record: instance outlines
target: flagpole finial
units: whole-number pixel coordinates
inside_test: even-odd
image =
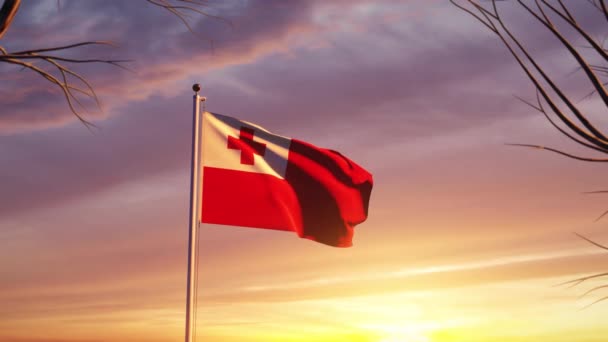
[[[196,83],[194,84],[193,84],[192,88],[194,92],[198,93],[201,89],[201,88],[200,84]]]

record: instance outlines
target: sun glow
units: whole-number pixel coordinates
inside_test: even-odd
[[[393,337],[384,338],[379,342],[430,342],[430,340],[426,337],[404,337],[406,336],[397,337],[393,336]]]
[[[388,324],[376,325],[366,325],[365,328],[375,332],[381,337],[378,342],[431,342],[429,335],[438,328],[436,324],[419,322],[419,323],[410,324],[405,326],[403,325],[392,325]]]
[[[431,340],[426,336],[418,335],[402,334],[398,334],[400,335],[395,335],[381,339],[379,342],[431,342]]]

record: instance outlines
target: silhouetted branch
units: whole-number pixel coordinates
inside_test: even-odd
[[[608,288],[608,285],[599,285],[601,286],[597,286],[587,291],[583,294],[579,296],[579,299],[581,299],[592,293],[593,293],[601,289]]]
[[[582,277],[572,280],[561,283],[555,286],[559,286],[570,285],[570,288],[574,287],[588,280],[599,278],[603,277],[608,276],[608,272],[604,272],[606,273],[600,273],[588,276]]]
[[[606,300],[608,300],[608,296],[604,297],[603,297],[589,304],[581,309],[582,310],[588,309],[590,307],[598,303],[602,302]]]
[[[0,63],[6,63],[20,66],[36,73],[59,88],[64,96],[70,110],[88,129],[93,125],[83,117],[82,110],[86,111],[86,107],[82,103],[77,95],[92,99],[100,109],[100,101],[92,86],[85,76],[79,74],[67,66],[73,64],[105,64],[128,70],[123,64],[130,60],[114,59],[65,57],[58,54],[67,50],[71,51],[78,48],[88,46],[112,46],[112,42],[104,41],[86,41],[73,44],[47,48],[41,48],[10,52],[0,45]],[[146,0],[147,2],[165,9],[177,17],[192,34],[199,36],[193,29],[187,18],[191,13],[223,21],[231,25],[230,22],[220,17],[209,14],[204,9],[207,5],[207,1],[201,0]],[[19,8],[20,0],[5,0],[0,10],[0,39],[10,26]],[[41,62],[51,67],[56,75],[34,64],[36,62]],[[59,0],[58,0],[57,5],[59,9]]]
[[[608,251],[608,247],[598,243],[578,233],[574,233],[575,235],[593,245],[597,247]]]
[[[173,0],[175,1],[167,0],[145,0],[149,3],[164,9],[171,13],[181,21],[192,34],[208,41],[213,45],[213,41],[207,37],[205,37],[195,31],[192,27],[188,20],[188,14],[193,13],[224,22],[232,27],[232,23],[226,19],[218,16],[212,15],[202,10],[204,8],[208,6],[208,1],[202,0]],[[183,2],[183,5],[179,4]]]
[[[556,123],[548,114],[544,108],[538,90],[536,96],[537,105],[533,105],[528,101],[518,96],[515,96],[516,98],[524,103],[529,106],[542,113],[545,118],[549,121],[549,123],[561,133],[573,141],[577,143],[590,149],[596,150],[596,151],[604,153],[608,153],[608,150],[593,145],[585,142],[577,138],[565,130]]]
[[[559,87],[546,69],[541,66],[538,56],[534,56],[501,16],[498,5],[498,0],[450,0],[456,7],[470,15],[496,36],[507,49],[536,89],[536,103],[515,97],[535,110],[543,114],[550,124],[562,134],[578,144],[587,148],[608,155],[608,134],[591,123],[591,116],[581,110],[563,88]],[[607,83],[601,80],[599,76],[608,76],[608,67],[603,64],[592,64],[588,62],[597,59],[608,63],[608,51],[581,26],[574,15],[563,0],[515,0],[508,3],[521,7],[535,21],[542,25],[574,59],[578,71],[582,71],[593,90],[582,99],[597,93],[601,99],[605,109],[608,109],[608,92],[606,88]],[[545,150],[573,159],[589,162],[608,162],[608,159],[583,157],[545,146],[528,144],[506,144]],[[584,39],[589,45],[589,53],[594,55],[588,60],[588,55],[583,56],[580,49],[586,48],[573,45],[561,30],[570,30]],[[558,286],[569,285],[573,287],[592,279],[608,277],[608,273],[599,273],[565,282]],[[588,0],[587,2],[601,13],[608,21],[607,6],[605,0]],[[608,250],[608,247],[575,233],[580,238],[600,249]],[[608,287],[608,285],[599,285],[584,293],[582,297]],[[566,25],[559,28],[552,19],[564,21]],[[608,296],[597,300],[586,307],[608,300]],[[599,216],[596,221],[608,215],[607,211]],[[593,193],[608,193],[608,191],[594,191]]]
[[[4,0],[2,7],[0,9],[0,39],[2,38],[10,26],[19,8],[20,4],[20,0]]]
[[[512,143],[508,143],[504,145],[512,146],[516,146],[527,147],[537,149],[550,151],[576,160],[591,162],[608,162],[608,159],[598,158],[596,158],[582,157],[570,154],[563,151],[552,148],[539,145],[527,144]]]
[[[517,0],[519,4],[523,7],[541,23],[556,37],[575,59],[587,76],[604,102],[605,105],[608,106],[608,93],[598,78],[584,58],[564,36],[560,33],[552,22],[546,16],[544,20],[537,15],[530,7],[525,4],[523,0]],[[552,84],[552,88],[560,95],[560,97],[577,116],[578,118],[581,114],[577,110],[571,107],[571,102],[563,94],[559,88],[554,88]],[[598,49],[602,52],[601,56],[608,61],[608,57],[602,49],[598,47]],[[589,41],[595,44],[593,39],[589,38]],[[540,0],[545,4],[546,0]],[[583,115],[583,120],[587,120],[586,119]],[[605,136],[603,139],[606,140]]]
[[[481,22],[498,37],[516,60],[554,114],[573,132],[604,152],[608,151],[608,139],[604,133],[597,129],[556,84],[507,26],[499,14],[496,0],[491,0],[491,9],[485,8],[475,0],[465,0],[472,8],[467,8],[454,0],[450,1],[458,7],[465,11]],[[604,87],[595,74],[593,69],[568,41],[563,37],[543,10],[541,2],[535,1],[541,14],[536,13],[522,0],[516,1],[530,14],[550,31],[575,58],[580,67],[584,71],[595,88],[595,92],[599,93],[608,107],[608,95]],[[571,112],[588,131],[575,124],[559,107],[549,94],[547,89],[534,74],[533,71],[538,73],[542,79],[567,107]],[[562,16],[574,25],[578,25],[570,12]],[[597,43],[587,35],[592,43],[605,55],[605,53]],[[522,57],[526,59],[532,66],[533,70],[527,66]],[[552,6],[552,10],[559,12],[556,8]],[[544,115],[548,117],[547,113],[543,111]],[[547,1],[541,0],[543,4]],[[564,129],[559,131],[564,133]],[[559,4],[565,7],[563,3]],[[567,135],[572,139],[571,135]]]
[[[579,33],[604,60],[608,60],[608,54],[600,45],[597,41],[590,36],[576,21],[568,11],[561,1],[559,1],[560,5],[565,9],[566,15],[565,15],[545,0],[541,0],[543,3]]]
[[[109,42],[101,41],[88,41],[69,45],[50,48],[36,49],[14,52],[8,52],[0,46],[0,62],[17,65],[35,72],[56,86],[60,89],[67,103],[70,110],[86,127],[90,128],[94,126],[82,116],[82,111],[86,108],[79,99],[77,93],[93,100],[100,109],[100,101],[94,89],[87,79],[62,63],[81,64],[106,64],[120,67],[126,69],[121,63],[129,62],[125,60],[97,59],[88,59],[68,58],[51,54],[50,53],[84,46],[99,45],[113,45]],[[59,78],[55,76],[50,72],[43,69],[32,62],[41,61],[52,67],[59,74]],[[80,88],[75,82],[82,84],[86,88]],[[39,54],[42,52],[46,54]]]

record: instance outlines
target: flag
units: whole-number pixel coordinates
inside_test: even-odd
[[[202,122],[202,144],[201,151],[202,171],[202,196],[201,221],[207,223],[288,231],[296,232],[299,237],[338,247],[352,246],[353,228],[367,218],[369,200],[373,183],[372,175],[360,166],[336,151],[320,148],[308,143],[274,134],[257,125],[227,116],[204,111]]]

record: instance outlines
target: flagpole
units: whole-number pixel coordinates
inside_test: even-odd
[[[196,268],[197,264],[196,259],[197,230],[199,223],[200,201],[200,171],[199,167],[200,163],[200,122],[201,118],[200,113],[200,108],[201,96],[198,94],[201,89],[199,84],[195,84],[191,87],[195,93],[193,97],[192,150],[191,166],[190,199],[188,257],[187,288],[186,305],[185,334],[185,342],[193,342],[193,333],[195,326],[194,316],[195,312],[196,276]]]

